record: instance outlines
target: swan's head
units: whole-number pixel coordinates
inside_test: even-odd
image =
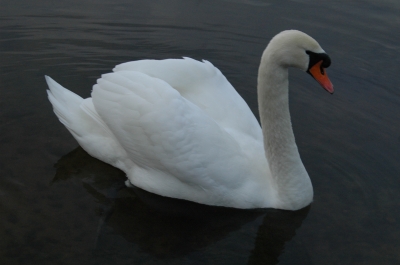
[[[276,35],[270,42],[263,56],[283,67],[295,67],[307,72],[315,79],[319,82],[321,86],[331,94],[334,92],[332,84],[327,75],[326,70],[330,65],[331,61],[329,57],[321,47],[318,42],[308,35],[298,30],[286,30]]]

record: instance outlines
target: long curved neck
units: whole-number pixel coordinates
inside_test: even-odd
[[[258,78],[258,101],[261,124],[263,131],[265,152],[270,168],[275,186],[278,192],[278,201],[280,208],[293,210],[302,208],[309,204],[312,200],[313,193],[311,182],[302,162],[296,145],[291,123],[289,108],[288,77],[288,68],[277,64],[275,58],[268,56],[267,51],[263,55],[259,69]]]

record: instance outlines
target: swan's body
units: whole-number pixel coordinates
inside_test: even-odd
[[[312,202],[313,191],[310,179],[301,161],[293,136],[288,105],[288,66],[294,66],[306,71],[310,61],[306,50],[318,55],[325,53],[314,39],[298,31],[286,31],[277,35],[270,43],[262,56],[258,80],[259,108],[263,131],[247,105],[218,69],[207,61],[199,62],[192,59],[144,60],[117,65],[113,73],[103,75],[93,87],[92,98],[83,99],[46,77],[50,90],[48,94],[56,115],[89,154],[124,171],[128,178],[126,183],[160,195],[212,205],[242,208],[275,208],[297,210]]]

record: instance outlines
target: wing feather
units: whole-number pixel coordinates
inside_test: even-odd
[[[117,65],[113,70],[114,72],[131,71],[136,71],[165,81],[185,98],[200,108],[223,128],[230,129],[252,137],[258,141],[262,141],[262,134],[260,126],[247,104],[237,92],[221,72],[208,61],[200,62],[190,58],[182,59],[150,60],[133,61]]]
[[[93,102],[97,111],[127,152],[131,160],[140,167],[167,172],[182,181],[191,185],[203,185],[223,179],[214,175],[222,176],[231,174],[232,186],[239,185],[239,180],[235,176],[243,176],[246,172],[240,172],[240,168],[247,168],[242,164],[246,162],[235,139],[201,109],[190,101],[181,96],[179,92],[173,88],[165,81],[134,71],[119,71],[102,76],[94,87],[92,94]],[[231,171],[228,166],[233,167],[236,172]]]

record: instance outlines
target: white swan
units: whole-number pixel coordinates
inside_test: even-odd
[[[84,149],[91,155],[124,171],[128,178],[126,183],[160,195],[193,201],[204,204],[240,208],[274,208],[296,210],[311,204],[313,193],[312,184],[300,158],[292,130],[288,102],[288,67],[296,67],[308,72],[329,92],[333,94],[333,87],[323,69],[330,65],[330,59],[314,39],[300,31],[289,30],[280,33],[273,38],[262,55],[258,76],[258,97],[262,131],[256,119],[245,102],[217,68],[207,61],[200,62],[189,58],[179,59],[133,61],[116,66],[113,73],[104,74],[93,87],[92,98],[83,99],[46,76],[49,89],[48,96],[57,116]]]

